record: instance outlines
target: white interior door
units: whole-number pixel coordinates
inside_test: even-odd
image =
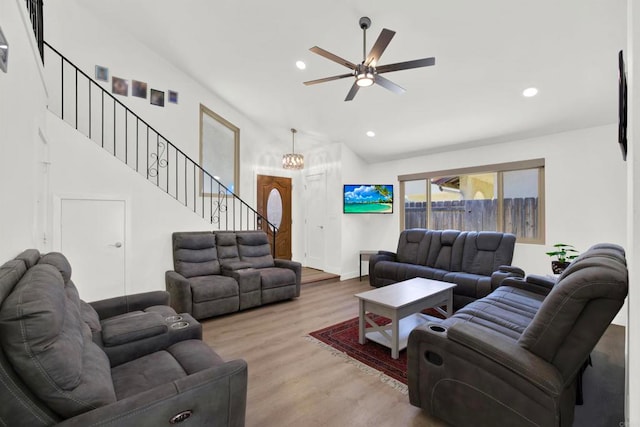
[[[326,214],[325,210],[326,204],[326,175],[322,173],[306,175],[304,196],[305,194],[306,217],[305,221],[306,251],[306,266],[313,268],[323,270],[325,263],[325,230]]]
[[[60,251],[68,258],[72,268],[72,279],[78,288],[81,299],[89,302],[126,294],[125,283],[125,230],[126,204],[125,200],[65,199],[60,200]]]

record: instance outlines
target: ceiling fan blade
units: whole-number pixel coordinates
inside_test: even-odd
[[[311,85],[326,82],[335,80],[348,77],[353,77],[353,73],[348,73],[346,74],[339,75],[308,81],[304,82],[305,85]]]
[[[400,86],[385,78],[381,76],[377,75],[375,77],[375,83],[397,94],[401,94],[405,92],[406,90]]]
[[[309,50],[317,54],[337,63],[351,69],[355,69],[357,66],[353,63],[349,61],[327,51],[317,46],[314,46]]]
[[[375,43],[372,48],[365,62],[365,65],[375,67],[380,57],[383,53],[394,36],[395,32],[391,30],[383,29]]]
[[[389,64],[377,67],[376,70],[378,74],[387,72],[403,70],[422,67],[435,65],[435,57],[430,57],[416,60],[408,61],[399,63]]]
[[[359,89],[360,88],[354,80],[354,82],[352,86],[345,99],[345,101],[349,101],[353,100]]]

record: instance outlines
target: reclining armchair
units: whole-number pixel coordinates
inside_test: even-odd
[[[537,278],[524,280],[510,278],[489,295],[469,304],[442,322],[430,322],[412,331],[408,344],[408,380],[410,403],[455,426],[485,426],[506,425],[529,426],[572,426],[577,384],[584,365],[593,349],[623,304],[628,291],[628,279],[624,250],[614,244],[600,244],[592,247],[573,262],[555,282]]]
[[[0,425],[38,426],[67,425],[170,426],[189,419],[188,425],[243,426],[246,406],[247,364],[242,360],[225,362],[206,343],[192,337],[201,336],[201,326],[191,318],[181,318],[169,307],[162,305],[167,302],[167,294],[163,292],[123,297],[87,304],[81,300],[71,278],[71,267],[63,254],[51,253],[40,257],[38,250],[29,250],[0,266],[0,415]]]

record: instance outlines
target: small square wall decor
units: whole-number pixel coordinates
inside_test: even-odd
[[[164,107],[164,92],[155,89],[151,89],[150,94],[150,103],[153,105],[160,106]]]
[[[148,83],[135,80],[132,80],[132,96],[138,97],[146,99],[147,97],[147,84]]]
[[[168,101],[171,103],[177,104],[178,102],[178,92],[170,90],[168,92]]]
[[[95,69],[95,76],[96,80],[108,82],[109,78],[109,69],[106,67],[101,66],[96,64]]]
[[[129,84],[128,80],[120,78],[114,76],[113,78],[112,76],[112,93],[119,95],[126,96],[128,96],[128,88]]]

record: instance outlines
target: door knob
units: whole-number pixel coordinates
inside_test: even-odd
[[[118,248],[122,247],[122,243],[121,242],[117,242],[114,244],[109,246],[116,246],[114,247]]]

